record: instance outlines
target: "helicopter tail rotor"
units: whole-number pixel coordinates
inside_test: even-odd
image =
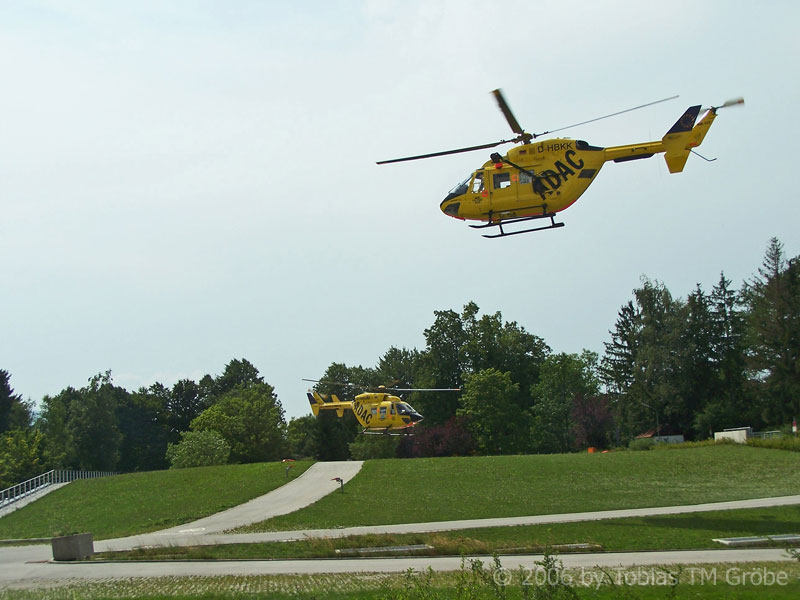
[[[726,101],[722,105],[710,107],[699,121],[695,122],[700,110],[700,106],[690,107],[662,139],[665,149],[665,157],[670,173],[678,173],[682,171],[690,153],[694,152],[694,148],[700,146],[717,115],[717,110],[721,108],[743,105],[745,100],[741,97]],[[703,157],[707,161],[714,160]]]
[[[721,108],[731,107],[735,106],[744,105],[744,98],[742,97],[732,99],[728,100],[719,106],[713,106],[708,109],[712,111],[715,111]]]

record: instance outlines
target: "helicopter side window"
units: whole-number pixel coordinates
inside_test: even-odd
[[[475,175],[472,186],[472,193],[478,193],[484,190],[483,176],[483,172],[477,171]]]
[[[394,405],[390,405],[390,409],[389,412],[391,415],[395,415],[396,414],[395,407]]]
[[[500,189],[504,189],[510,187],[511,183],[510,178],[510,173],[506,172],[504,173],[497,173],[493,175],[493,187],[495,190]]]
[[[386,419],[387,415],[387,409],[385,406],[381,406],[380,409],[380,419]]]
[[[371,407],[371,412],[373,416],[376,416],[377,414],[377,408],[374,406]]]
[[[519,175],[519,180],[520,184],[526,184],[531,183],[532,179],[530,174],[525,172],[521,171]]]

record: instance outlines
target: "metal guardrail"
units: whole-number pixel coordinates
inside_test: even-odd
[[[89,479],[116,475],[118,472],[106,471],[59,470],[52,470],[48,472],[0,491],[0,508],[5,507],[29,495],[55,484],[68,483],[80,479]]]
[[[760,438],[763,439],[779,437],[782,437],[782,432],[778,430],[772,430],[774,431],[754,432],[752,433],[752,437]]]

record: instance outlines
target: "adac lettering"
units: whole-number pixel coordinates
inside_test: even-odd
[[[353,409],[356,416],[361,421],[367,426],[371,420],[372,416],[371,412],[359,402],[353,402]]]
[[[564,161],[558,160],[554,162],[554,169],[547,169],[540,172],[533,182],[533,187],[534,191],[542,196],[551,193],[556,190],[570,177],[575,175],[576,170],[582,169],[584,165],[583,159],[577,158],[577,153],[571,148],[572,142],[564,142],[566,143],[552,144],[548,146],[559,147],[558,149],[568,148],[564,155]]]

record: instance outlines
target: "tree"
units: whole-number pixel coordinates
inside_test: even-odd
[[[750,371],[763,388],[762,416],[765,422],[776,425],[788,422],[800,413],[800,256],[787,261],[784,254],[783,245],[774,237],[770,243],[758,274],[745,284],[743,291],[743,299],[748,308],[747,328],[748,364]]]
[[[221,434],[231,447],[231,460],[238,462],[264,462],[284,458],[288,450],[286,438],[286,423],[282,406],[274,392],[274,388],[266,383],[238,385],[219,399],[216,403],[198,416],[191,424],[192,429],[197,431],[212,430]]]
[[[117,418],[122,439],[120,447],[120,458],[117,468],[125,472],[157,470],[166,468],[165,454],[170,437],[167,408],[171,394],[161,383],[156,383],[147,388],[141,388],[135,393],[120,394],[117,409]]]
[[[517,393],[503,398],[503,402],[524,411],[530,407],[530,388],[538,379],[540,365],[550,350],[541,338],[529,333],[515,322],[503,322],[501,312],[478,317],[479,307],[471,301],[464,306],[460,315],[452,311],[437,311],[435,323],[425,331],[427,346],[421,358],[420,373],[420,387],[464,387],[467,376],[490,368],[509,373],[511,380],[519,386]],[[436,396],[417,394],[411,400],[425,416],[424,426],[443,424],[453,416],[458,408],[458,397],[454,395]]]
[[[31,429],[26,430],[14,429],[0,435],[0,490],[27,480],[41,474],[45,471],[45,456],[44,437],[41,432]]]
[[[552,453],[567,452],[575,447],[574,433],[575,424],[574,415],[574,403],[576,397],[593,397],[599,393],[599,382],[596,374],[597,362],[597,354],[585,350],[581,355],[561,353],[548,356],[542,365],[540,381],[531,389],[533,404],[531,411],[533,416],[532,437],[533,449],[538,452]]]
[[[604,448],[612,441],[612,434],[614,426],[614,418],[611,404],[607,395],[595,395],[589,396],[579,393],[573,399],[572,426],[573,445],[578,449],[584,449],[589,447]]]
[[[719,281],[707,298],[707,322],[703,328],[705,335],[698,333],[694,338],[704,340],[702,367],[695,367],[694,372],[702,368],[707,375],[703,379],[687,377],[690,381],[694,379],[695,389],[704,395],[703,402],[696,402],[694,421],[696,434],[702,437],[727,427],[739,426],[746,422],[755,426],[761,417],[754,412],[748,399],[748,386],[746,370],[745,327],[745,316],[740,307],[740,295],[730,287],[731,282],[721,272]],[[687,371],[691,371],[692,365],[688,365]],[[698,357],[694,364],[701,363]]]
[[[72,436],[69,425],[72,405],[79,403],[80,392],[69,386],[55,396],[45,395],[42,401],[40,414],[35,426],[44,433],[46,461],[48,468],[55,469],[77,468],[78,464],[76,459]]]
[[[409,388],[414,387],[414,383],[417,379],[417,372],[419,368],[420,358],[420,352],[416,350],[399,349],[395,347],[390,347],[379,360],[376,369],[377,377],[382,383],[388,387],[392,387]]]
[[[467,418],[467,426],[474,438],[480,452],[484,454],[513,454],[523,450],[527,441],[528,422],[527,413],[521,411],[509,398],[515,397],[519,392],[519,385],[513,382],[509,372],[501,372],[493,368],[465,375],[464,390],[461,399],[461,406],[457,414]]]
[[[232,359],[226,366],[222,374],[214,380],[213,392],[216,397],[220,397],[238,387],[245,387],[264,383],[263,377],[261,377],[257,368],[245,359]]]
[[[222,465],[227,463],[231,452],[230,446],[218,432],[210,430],[202,431],[189,431],[180,433],[181,441],[176,444],[169,444],[166,451],[166,459],[173,469],[206,466]]]
[[[287,435],[290,455],[296,459],[307,458],[315,458],[320,454],[319,449],[320,444],[317,418],[312,415],[304,415],[304,416],[293,418],[289,421]]]
[[[88,387],[83,388],[71,400],[69,409],[70,413],[67,425],[68,437],[71,447],[68,455],[73,456],[78,468],[88,470],[113,470],[117,468],[122,438],[119,430],[116,411],[120,402],[127,393],[124,389],[114,386],[111,377],[111,373],[108,371],[90,378]]]
[[[460,315],[452,310],[436,311],[434,323],[424,331],[426,342],[426,348],[421,358],[419,387],[440,388],[459,388],[463,386],[464,366],[462,358],[462,349],[466,341],[466,334]],[[425,426],[443,424],[453,416],[458,408],[458,396],[448,394],[435,398],[430,395],[416,394],[410,399],[425,417]]]
[[[606,343],[606,354],[600,369],[603,380],[616,406],[616,423],[620,429],[616,435],[616,444],[621,443],[621,435],[629,438],[646,429],[659,429],[667,422],[675,428],[689,427],[691,422],[684,393],[681,368],[682,340],[685,310],[683,302],[674,299],[663,283],[643,278],[642,287],[634,290],[634,301],[625,305],[619,314],[611,343]]]
[[[4,370],[0,370],[0,434],[13,429],[27,429],[31,426],[32,416],[32,412],[30,407],[22,398],[19,394],[15,394],[10,384],[10,374]]]
[[[211,398],[204,387],[189,379],[183,379],[174,384],[168,397],[166,420],[173,440],[177,440],[180,433],[189,430],[191,421],[211,405]],[[209,387],[213,387],[213,380],[207,375],[208,379],[206,383]]]

